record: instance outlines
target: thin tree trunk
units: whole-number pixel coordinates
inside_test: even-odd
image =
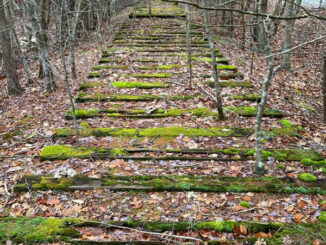
[[[323,100],[323,120],[325,124],[326,122],[326,54],[324,54],[323,61],[323,79],[322,84]]]
[[[63,30],[62,32],[63,27],[63,23],[61,23],[60,28],[60,43],[61,59],[64,70],[64,78],[66,86],[68,93],[72,111],[72,115],[77,137],[79,137],[79,130],[76,118],[75,111],[76,111],[71,90],[68,79],[68,75],[65,58],[65,50],[66,44],[64,43],[63,36]],[[62,5],[61,9],[62,13],[61,13],[63,16],[64,9],[65,7],[63,6],[67,6],[67,0],[62,0]]]
[[[8,8],[8,19],[9,19],[12,32],[17,46],[17,49],[22,59],[24,70],[27,76],[28,82],[30,84],[34,83],[33,82],[32,75],[31,75],[29,67],[25,56],[20,47],[20,43],[15,29],[12,17],[13,9],[12,11],[12,7],[9,3]]]
[[[189,4],[185,4],[186,22],[186,37],[187,47],[188,57],[189,81],[189,87],[192,87],[192,55],[191,44],[190,27],[189,7],[188,5]]]
[[[293,26],[294,26],[295,20],[287,20],[286,22],[285,20],[284,38],[283,47],[283,51],[290,49],[292,46],[292,35],[291,37]],[[299,10],[299,6],[301,5],[301,0],[296,0],[295,3],[287,3],[285,14],[287,17],[296,16]],[[291,70],[291,54],[292,53],[288,52],[284,54],[283,55],[283,62],[282,66],[287,70]]]
[[[222,100],[219,83],[218,74],[217,62],[216,61],[215,49],[213,41],[211,34],[209,22],[208,17],[208,12],[207,10],[203,10],[205,23],[206,29],[206,34],[209,42],[209,46],[211,51],[212,64],[213,68],[213,75],[215,83],[216,93],[217,105],[218,115],[220,120],[224,120],[224,116]],[[206,6],[206,4],[205,0],[202,0],[203,7],[204,6]]]
[[[47,92],[52,92],[56,90],[56,87],[50,62],[47,47],[46,40],[43,39],[42,31],[40,27],[40,23],[36,14],[35,7],[35,2],[31,0],[27,1],[27,5],[29,16],[31,20],[32,26],[35,33],[37,47],[39,52],[39,57],[43,71],[46,81],[46,88]]]
[[[273,57],[269,57],[267,60],[267,70],[264,81],[262,94],[261,98],[261,102],[259,103],[258,110],[256,118],[256,131],[255,129],[256,137],[256,165],[254,171],[254,173],[261,175],[265,175],[265,165],[263,161],[262,152],[263,131],[262,130],[262,119],[264,110],[267,102],[268,92],[269,87],[273,74]],[[262,28],[263,35],[262,38],[263,38],[263,42],[265,49],[265,55],[268,56],[271,54],[271,50],[267,29],[265,23],[261,18],[263,30]]]
[[[151,0],[149,0],[149,4],[148,2],[149,6],[149,14],[152,14],[152,4]]]
[[[0,47],[2,52],[4,64],[4,69],[6,73],[7,83],[8,94],[11,95],[16,95],[20,94],[24,91],[23,90],[20,85],[17,73],[15,61],[14,61],[12,49],[10,37],[10,24],[7,20],[5,13],[5,1],[1,0],[0,3]]]

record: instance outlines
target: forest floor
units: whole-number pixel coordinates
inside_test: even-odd
[[[0,147],[1,151],[0,210],[0,242],[10,241],[29,244],[47,242],[126,244],[203,244],[208,241],[217,244],[326,244],[326,168],[325,153],[326,127],[321,123],[318,79],[321,73],[311,69],[309,73],[302,72],[302,62],[294,62],[295,77],[281,70],[273,81],[263,123],[265,133],[264,156],[268,166],[266,177],[258,177],[253,173],[255,140],[254,131],[256,109],[265,71],[261,56],[255,56],[254,71],[251,75],[248,61],[240,58],[249,55],[225,39],[216,38],[221,90],[227,119],[219,122],[214,97],[215,93],[209,52],[204,27],[192,24],[193,72],[192,86],[189,82],[185,38],[185,22],[180,18],[184,15],[183,8],[155,0],[151,19],[146,16],[147,10],[139,8],[129,16],[129,11],[122,15],[116,27],[118,33],[106,40],[108,48],[102,52],[96,45],[80,45],[77,53],[78,77],[84,77],[73,84],[73,91],[76,101],[80,137],[76,137],[68,95],[63,81],[58,81],[58,91],[52,94],[45,93],[41,85],[24,85],[25,93],[22,97],[8,98],[2,95],[0,103]],[[53,55],[53,63],[59,68],[60,57]],[[163,13],[170,18],[154,17]],[[2,92],[6,88],[3,79]]]

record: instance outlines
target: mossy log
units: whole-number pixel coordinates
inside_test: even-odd
[[[89,109],[87,110],[83,109],[79,109],[75,111],[75,116],[78,120],[80,118],[103,117],[116,117],[140,119],[145,118],[152,118],[175,117],[184,116],[186,115],[198,117],[209,117],[207,116],[217,117],[218,113],[209,108],[201,107],[203,108],[187,109],[159,109],[148,111],[141,109],[137,109],[129,110],[113,108],[105,109]],[[66,119],[73,119],[73,115],[70,109],[66,114]]]
[[[218,75],[221,80],[236,79],[244,79],[244,75],[241,73],[219,73]],[[212,78],[213,75],[207,74],[201,74],[198,76],[205,78]],[[210,87],[211,86],[210,84],[212,83],[209,83]],[[215,85],[213,82],[213,86]]]
[[[261,100],[261,95],[257,94],[243,94],[239,95],[233,95],[232,98],[238,100],[244,100],[253,101],[260,102]]]
[[[256,107],[250,107],[243,106],[239,107],[226,107],[227,109],[232,111],[239,115],[247,117],[253,117],[257,115],[257,111],[258,111]],[[264,117],[280,118],[283,117],[283,116],[280,111],[276,109],[266,108],[265,107],[263,114]]]
[[[196,98],[194,97],[196,96],[188,95],[182,95],[168,96],[160,95],[162,96],[150,94],[142,95],[117,94],[116,95],[98,94],[91,94],[89,95],[83,92],[82,92],[77,95],[75,101],[81,103],[81,102],[98,101],[149,101],[160,100],[164,100],[164,99],[173,101],[180,100],[184,101],[192,99]]]
[[[165,70],[178,69],[183,67],[182,65],[174,64],[170,64],[172,65],[167,65],[149,66],[136,66],[132,67],[135,69],[144,70]],[[119,65],[121,66],[103,65],[96,65],[98,66],[94,66],[91,68],[95,71],[101,70],[112,69],[110,70],[122,69],[126,70],[129,69],[129,66],[125,66]]]
[[[176,43],[172,44],[166,43],[156,43],[150,44],[132,43],[114,43],[114,46],[125,47],[159,47],[157,48],[165,47],[182,47],[186,46],[184,44]],[[201,48],[209,47],[208,44],[192,44],[192,47],[203,47]]]
[[[170,49],[164,48],[166,49],[135,49],[134,52],[145,53],[152,53],[150,52],[157,53],[172,53],[183,52],[187,52],[187,50],[186,48]],[[207,52],[210,50],[206,49],[192,49],[192,52]],[[217,48],[216,50],[217,54],[219,54],[219,50]]]
[[[91,88],[97,87],[101,87],[105,85],[105,82],[101,81],[94,81],[90,82],[84,82],[80,84],[79,89],[80,90],[85,90]]]
[[[143,13],[145,14],[131,14],[130,13],[129,18],[185,18],[185,14],[162,14],[164,13],[160,14],[147,14]]]
[[[222,87],[229,87],[233,88],[237,87],[252,88],[254,87],[252,83],[247,81],[219,81],[219,86]],[[215,82],[211,81],[210,81],[206,83],[208,84],[207,85],[211,87],[215,87]]]
[[[189,222],[165,222],[137,221],[130,219],[126,221],[114,221],[110,220],[104,221],[85,220],[74,218],[49,218],[37,217],[33,218],[17,217],[10,217],[6,218],[0,218],[0,243],[5,244],[8,240],[16,244],[22,243],[33,244],[60,242],[75,244],[118,244],[120,245],[125,244],[136,245],[140,244],[151,245],[157,245],[163,243],[152,241],[132,241],[128,242],[110,241],[107,242],[103,241],[81,240],[81,235],[77,228],[84,227],[96,227],[106,229],[113,229],[117,227],[123,227],[152,232],[181,231],[197,231],[201,229],[209,230],[219,232],[233,232],[239,229],[241,225],[246,227],[248,234],[256,234],[260,232],[267,233],[271,232],[274,235],[270,238],[263,238],[269,244],[281,244],[284,237],[288,239],[294,238],[298,238],[298,236],[309,237],[311,241],[306,244],[312,244],[312,241],[319,239],[322,236],[326,236],[326,225],[322,223],[306,224],[274,223],[245,222],[225,221],[213,221],[209,222],[205,221],[188,223]],[[220,241],[206,241],[202,244],[220,244]],[[233,244],[235,241],[229,243],[224,240],[222,244]],[[250,241],[254,243],[256,239],[250,237]]]
[[[212,137],[244,137],[249,136],[254,133],[254,128],[231,128],[227,127],[199,128],[170,127],[163,127],[161,128],[148,128],[144,129],[126,128],[99,128],[81,129],[79,133],[83,136],[91,136],[104,137],[108,136],[123,137],[177,137],[181,134],[186,136],[193,137],[205,136]],[[77,135],[74,129],[55,129],[55,137],[65,137]],[[284,134],[288,132],[286,131]]]
[[[118,88],[132,88],[145,89],[164,88],[169,88],[170,86],[170,84],[169,83],[159,82],[132,82],[118,81],[116,82],[111,82],[111,85]],[[149,77],[156,78],[160,78],[160,76],[156,74],[153,74],[151,77],[150,74],[144,74],[143,76],[147,77],[148,79]],[[141,76],[141,74],[133,74],[135,75],[130,75],[131,77],[135,77],[140,78]]]
[[[214,192],[218,193],[225,192],[240,192],[277,193],[283,193],[326,194],[326,180],[318,180],[314,182],[304,182],[298,179],[281,178],[271,177],[255,178],[215,177],[199,176],[195,177],[191,176],[103,176],[100,178],[91,178],[85,175],[77,175],[74,177],[63,177],[59,179],[55,179],[51,176],[35,176],[29,175],[23,177],[14,187],[14,192],[22,192],[32,190],[59,190],[63,191],[86,190],[90,190],[96,188],[102,188],[109,189],[113,191],[144,191],[148,192],[157,191],[185,191]]]
[[[167,44],[171,45],[180,44],[186,45],[186,41],[184,40],[180,40],[164,41],[160,40],[156,41],[140,40],[127,40],[123,39],[119,40],[115,39],[116,40],[112,42],[115,44],[155,44]],[[192,41],[191,42],[192,45],[204,44],[208,44],[208,42],[206,41],[194,41],[196,40]]]
[[[111,159],[129,159],[146,161],[149,160],[180,160],[203,161],[209,161],[213,160],[218,161],[247,160],[252,159],[255,153],[255,148],[232,148],[210,149],[146,149],[148,148],[134,149],[108,148],[84,147],[75,147],[67,145],[51,145],[53,146],[48,146],[42,149],[40,153],[40,160],[65,160],[71,158],[77,158],[86,159],[90,158]],[[323,157],[317,152],[313,150],[296,148],[292,149],[265,149],[262,153],[264,161],[271,157],[272,157],[279,161],[301,161],[304,159],[309,159],[313,161],[322,161]],[[148,153],[169,154],[173,154],[175,155],[163,156],[146,156],[132,155],[136,153]],[[193,157],[192,155],[203,155],[199,157]],[[191,155],[190,157],[183,157],[186,155]],[[215,155],[213,156],[206,156],[208,155]]]
[[[179,73],[134,73],[136,74],[131,74],[125,75],[126,77],[141,78],[149,78],[156,79],[156,78],[158,79],[171,78],[176,75],[179,75]]]
[[[125,62],[130,62],[128,61],[132,62],[147,63],[156,63],[163,62],[163,60],[155,59],[129,59],[131,60],[125,59],[120,59],[122,58],[118,59],[106,58],[101,58],[99,61],[100,64],[102,64],[114,62],[120,63]]]

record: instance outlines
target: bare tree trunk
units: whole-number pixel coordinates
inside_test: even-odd
[[[263,29],[262,30],[263,34],[262,39],[263,37],[263,42],[265,49],[265,55],[271,57],[267,58],[267,70],[264,81],[261,102],[259,103],[258,110],[256,118],[256,131],[255,129],[256,137],[256,165],[254,171],[254,173],[261,175],[265,175],[265,165],[263,161],[262,152],[262,144],[263,138],[262,121],[263,113],[267,102],[268,92],[269,87],[273,74],[273,57],[270,56],[271,53],[271,49],[268,35],[267,28],[265,24],[265,21],[260,18],[261,20]]]
[[[188,57],[189,75],[189,87],[192,87],[192,56],[191,45],[190,28],[190,21],[189,12],[189,8],[188,4],[185,4],[186,22],[186,37],[187,47]]]
[[[323,79],[322,83],[323,103],[323,120],[325,124],[326,122],[326,54],[324,54],[323,61]]]
[[[283,51],[290,49],[292,46],[292,31],[295,21],[296,20],[289,20],[285,21],[284,39],[283,46]],[[289,2],[287,4],[285,14],[288,17],[294,16],[298,13],[299,7],[301,4],[301,0],[296,0],[295,3]],[[291,54],[292,53],[288,52],[284,54],[283,55],[283,62],[282,66],[287,70],[291,70]]]
[[[47,33],[49,21],[50,2],[49,0],[40,0],[40,12],[38,20],[39,18],[40,27],[42,38],[44,41],[44,46],[46,46],[47,51],[48,49],[48,40]],[[45,78],[45,74],[43,71],[43,67],[40,60],[39,78],[41,79]]]
[[[47,48],[46,40],[44,40],[44,36],[42,35],[42,31],[40,27],[40,23],[36,14],[35,7],[35,2],[31,0],[27,1],[27,5],[29,16],[31,20],[32,26],[35,33],[37,47],[39,52],[39,57],[43,71],[44,77],[46,80],[46,89],[48,92],[52,92],[56,90],[56,87],[50,62]]]
[[[149,0],[148,5],[149,3],[149,14],[152,14],[152,4],[151,0]]]
[[[68,79],[68,75],[65,58],[65,53],[66,45],[64,42],[63,38],[64,38],[63,28],[63,24],[61,21],[60,28],[60,43],[61,59],[64,70],[64,78],[66,86],[68,93],[72,111],[72,115],[77,137],[79,137],[79,130],[76,118],[75,109],[75,105],[74,103],[72,94]],[[68,6],[67,3],[68,0],[62,0],[61,13],[61,15],[63,15],[65,6]]]
[[[224,116],[222,100],[220,89],[218,76],[218,72],[216,58],[214,45],[213,40],[211,34],[209,22],[208,17],[208,12],[209,11],[205,10],[202,12],[204,13],[204,17],[206,29],[206,34],[209,42],[209,46],[211,51],[212,64],[213,68],[213,75],[215,83],[216,91],[217,106],[219,119],[222,120],[224,120]],[[206,4],[205,0],[202,0],[203,7],[204,6],[206,6]]]
[[[12,11],[12,7],[9,3],[8,6],[8,19],[9,19],[12,32],[17,46],[17,49],[22,59],[24,70],[27,76],[28,82],[30,84],[34,83],[33,82],[32,75],[31,75],[29,67],[25,56],[20,47],[20,43],[15,29],[12,17],[13,9]]]
[[[1,50],[3,55],[4,67],[6,73],[7,83],[8,94],[12,95],[16,95],[20,94],[24,91],[23,90],[20,85],[16,69],[16,65],[13,56],[11,43],[10,36],[10,24],[7,20],[5,13],[5,2],[2,0],[0,2],[0,44]]]

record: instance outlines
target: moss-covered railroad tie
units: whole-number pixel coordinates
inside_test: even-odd
[[[229,87],[233,88],[238,87],[248,88],[252,88],[254,87],[252,83],[248,81],[219,81],[219,86],[222,87]],[[215,82],[211,81],[210,81],[206,83],[208,84],[207,85],[211,87],[215,87]]]
[[[221,161],[245,160],[252,159],[255,153],[255,148],[232,148],[210,149],[150,149],[146,148],[136,149],[107,148],[87,147],[77,147],[66,145],[50,145],[52,146],[47,146],[40,151],[40,160],[65,160],[71,158],[77,158],[86,159],[90,158],[111,159],[130,159],[142,161],[153,160],[181,160],[204,161],[208,161],[212,160]],[[263,150],[263,157],[266,161],[269,157],[273,157],[279,161],[300,161],[305,165],[321,166],[326,165],[322,155],[313,150],[296,148],[292,149],[269,149]],[[162,156],[142,156],[137,153],[152,153],[163,154]],[[194,156],[192,155],[202,155],[199,157]],[[163,155],[169,153],[169,156]]]
[[[257,115],[257,111],[258,111],[256,107],[250,107],[243,106],[239,107],[225,107],[229,110],[230,110],[239,115],[247,117],[252,117]],[[276,109],[266,108],[264,110],[263,116],[268,117],[270,117],[279,118],[283,116],[280,111]]]
[[[91,178],[85,175],[77,175],[74,177],[63,177],[55,180],[52,176],[41,176],[25,175],[14,187],[14,191],[18,192],[22,191],[37,190],[60,190],[64,191],[85,190],[90,190],[96,188],[104,188],[116,191],[145,191],[149,192],[156,191],[185,191],[214,192],[218,193],[225,192],[247,192],[270,193],[283,193],[326,194],[326,180],[318,180],[314,182],[304,182],[298,179],[280,178],[273,177],[253,178],[255,177],[247,178],[225,177],[216,177],[198,176],[196,177],[190,176],[103,176],[100,178]]]
[[[186,115],[198,117],[207,117],[211,116],[216,118],[218,115],[218,113],[209,108],[201,107],[203,108],[189,109],[159,109],[147,111],[143,109],[139,109],[127,110],[113,108],[105,109],[79,109],[75,111],[75,115],[77,119],[80,118],[105,117],[126,117],[138,119],[145,118],[152,118],[175,117],[184,116]],[[239,115],[247,117],[252,117],[256,116],[257,112],[257,107],[227,107],[227,109],[231,110]],[[265,108],[263,116],[268,117],[282,117],[282,114],[276,109]],[[66,119],[72,119],[72,112],[70,109],[66,114]]]
[[[162,96],[150,94],[142,95],[117,94],[113,95],[101,94],[87,94],[84,92],[80,92],[77,96],[75,100],[78,102],[99,101],[149,101],[160,100],[164,100],[164,99],[173,101],[180,100],[184,101],[188,100],[193,99],[196,97],[192,95],[180,95],[170,96],[160,95]]]
[[[149,13],[145,14],[140,14],[140,13],[138,14],[131,14],[130,13],[129,18],[185,18],[185,14],[157,14],[159,13],[155,14],[147,14]]]
[[[88,227],[108,229],[119,227],[133,228],[138,230],[142,230],[150,232],[162,232],[170,231],[174,232],[183,231],[198,231],[201,229],[219,232],[236,232],[240,229],[240,225],[246,227],[248,234],[270,233],[274,235],[270,238],[263,238],[270,244],[281,244],[283,239],[299,235],[305,237],[309,237],[312,241],[321,238],[318,236],[326,236],[326,223],[302,224],[274,223],[244,222],[228,221],[213,221],[209,222],[205,221],[199,222],[165,222],[137,221],[130,219],[126,221],[115,221],[109,220],[105,221],[85,220],[74,218],[49,218],[37,217],[33,218],[19,217],[10,217],[6,218],[0,218],[0,243],[5,244],[8,240],[16,244],[23,243],[33,244],[38,243],[44,243],[63,242],[75,244],[97,244],[97,241],[81,240],[82,235],[77,227]],[[129,244],[138,245],[159,245],[164,243],[152,241],[144,241],[138,242],[134,240],[133,241],[123,242],[112,241],[112,245],[125,245]],[[250,236],[249,239],[253,243],[258,239]],[[111,244],[110,241],[105,242],[99,241],[98,242],[102,244]],[[214,243],[209,242],[209,244],[219,244],[219,240]],[[228,244],[235,243],[230,241]]]
[[[173,65],[167,65],[149,66],[136,66],[132,67],[135,69],[144,70],[167,70],[183,68],[184,66],[176,64],[171,64]],[[105,65],[96,65],[98,66],[93,66],[92,68],[94,71],[110,69],[111,70],[122,69],[127,70],[125,69],[129,69],[129,66],[125,66],[119,65],[121,66]]]
[[[147,44],[135,43],[116,43],[113,45],[121,47],[161,47],[183,47],[186,45],[181,43],[176,43],[172,44],[166,43]],[[201,47],[206,48],[204,47],[209,47],[208,44],[192,44],[192,47]]]
[[[164,88],[169,88],[170,86],[170,84],[169,83],[159,82],[133,82],[121,81],[117,81],[115,82],[111,82],[111,85],[118,88],[132,88],[145,89]],[[156,78],[161,78],[159,77],[155,77]],[[154,77],[154,75],[153,74],[153,79]],[[139,78],[139,76],[136,77]]]
[[[236,79],[244,79],[244,75],[242,73],[238,73],[234,72],[235,73],[219,73],[218,75],[221,80]],[[213,76],[214,75],[206,74],[203,74],[199,75],[200,77],[207,78],[212,78]],[[209,82],[208,85],[211,86],[215,86],[215,83]]]
[[[195,128],[173,127],[163,127],[161,128],[148,128],[144,129],[126,128],[99,128],[81,129],[80,132],[82,136],[91,136],[104,137],[108,136],[125,137],[177,137],[181,134],[186,136],[193,137],[205,136],[210,137],[244,137],[249,136],[254,133],[254,128],[231,128],[227,127],[223,128],[222,127],[204,128]],[[55,136],[60,137],[65,137],[77,135],[74,129],[55,129]],[[281,133],[287,134],[288,132],[286,131]],[[274,132],[277,134],[277,131]]]
[[[89,109],[87,110],[83,109],[79,109],[75,111],[76,118],[81,118],[102,117],[126,117],[138,119],[145,118],[154,118],[173,117],[177,117],[186,115],[198,117],[209,117],[207,116],[217,117],[218,113],[209,108],[203,108],[189,109],[160,109],[150,110],[138,109],[128,110],[112,108],[106,109]],[[70,109],[66,114],[66,119],[72,119],[72,112]]]
[[[144,78],[159,79],[172,78],[173,76],[180,75],[180,73],[136,73],[134,74],[129,74],[124,76],[128,77],[139,78]]]
[[[161,137],[172,138],[177,137],[182,134],[182,135],[190,137],[198,137],[202,136],[211,137],[246,137],[251,135],[255,132],[254,128],[241,128],[223,127],[201,128],[168,127],[163,127],[161,128],[148,128],[144,129],[126,128],[96,128],[80,129],[80,134],[83,136],[89,136],[104,137],[108,136],[119,137]],[[297,128],[274,128],[265,132],[266,136],[267,137],[286,136],[295,137],[300,135]],[[60,129],[55,129],[55,137],[64,137],[75,136],[76,134],[75,130],[71,128],[64,128]]]

